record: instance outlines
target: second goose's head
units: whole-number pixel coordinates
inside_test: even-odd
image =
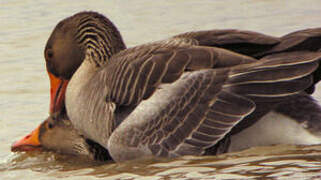
[[[105,148],[94,142],[90,140],[85,138],[77,133],[70,121],[66,115],[61,115],[57,116],[49,116],[46,120],[41,123],[39,127],[31,133],[32,138],[27,137],[20,140],[14,143],[11,148],[12,151],[24,151],[43,150],[47,150],[70,155],[81,156],[85,157],[89,159],[103,161],[108,160],[112,160],[108,152]]]

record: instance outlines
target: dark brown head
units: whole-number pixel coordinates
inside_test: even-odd
[[[47,42],[44,53],[48,72],[61,79],[70,80],[73,74],[84,60],[86,51],[89,49],[96,53],[98,66],[106,61],[113,55],[126,48],[119,32],[112,22],[104,16],[95,12],[80,12],[59,22],[53,31]]]
[[[62,154],[66,154],[80,156],[85,156],[90,159],[99,160],[111,160],[110,156],[107,150],[98,144],[91,141],[78,134],[76,130],[73,127],[69,119],[65,116],[54,117],[49,117],[35,130],[31,134],[24,138],[19,141],[15,142],[12,146],[11,150],[15,152],[18,151],[22,151],[45,150],[54,151]]]
[[[89,53],[91,56],[95,57],[93,61],[97,67],[101,66],[107,63],[108,59],[113,55],[126,48],[119,32],[112,22],[102,15],[95,12],[81,12],[65,19],[58,23],[47,42],[44,53],[45,57],[47,70],[51,84],[51,92],[50,113],[60,112],[64,107],[64,100],[65,92],[68,82]]]

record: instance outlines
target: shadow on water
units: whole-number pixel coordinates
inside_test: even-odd
[[[253,148],[241,152],[224,154],[217,156],[204,156],[200,157],[192,156],[186,156],[174,159],[170,159],[152,158],[118,163],[110,162],[104,163],[91,161],[87,159],[83,158],[60,155],[50,152],[38,152],[11,154],[6,161],[0,164],[0,172],[28,169],[52,177],[70,177],[79,176],[100,178],[121,179],[139,179],[143,178],[164,179],[175,179],[179,178],[188,179],[209,179],[213,178],[224,179],[231,179],[270,178],[285,178],[316,179],[321,178],[321,146],[290,146],[280,145],[274,146]]]

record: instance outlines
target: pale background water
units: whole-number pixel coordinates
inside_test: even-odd
[[[233,28],[251,30],[278,36],[304,28],[321,27],[321,0],[226,0],[222,1],[206,0],[169,0],[165,1],[131,0],[122,0],[63,1],[35,0],[31,1],[13,0],[0,0],[0,119],[0,179],[51,179],[55,178],[76,179],[91,179],[103,177],[107,179],[200,179],[218,179],[263,178],[317,179],[321,177],[321,146],[300,147],[290,146],[281,146],[253,149],[249,151],[216,157],[184,157],[172,160],[152,160],[136,161],[116,164],[112,163],[103,165],[49,153],[14,154],[9,151],[11,143],[33,130],[48,114],[49,96],[49,84],[44,64],[43,52],[46,41],[56,24],[62,19],[80,11],[87,10],[97,11],[109,17],[117,26],[122,34],[125,41],[129,47],[150,41],[159,40],[179,33],[196,30]]]

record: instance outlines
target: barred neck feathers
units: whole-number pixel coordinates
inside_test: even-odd
[[[106,63],[109,58],[113,55],[126,48],[126,47],[119,32],[112,22],[108,19],[102,15],[94,12],[81,12],[69,18],[77,18],[79,19],[75,36],[76,41],[83,47],[84,47],[86,56],[90,53],[91,58],[84,58],[92,60],[96,67],[100,67]]]
[[[46,64],[48,72],[60,78],[70,80],[73,75],[86,58],[91,61],[90,63],[97,67],[104,65],[113,55],[126,48],[126,47],[119,32],[115,26],[104,16],[94,12],[82,12],[63,20],[57,25],[49,38],[44,52],[45,54]],[[86,57],[89,53],[90,57]]]

